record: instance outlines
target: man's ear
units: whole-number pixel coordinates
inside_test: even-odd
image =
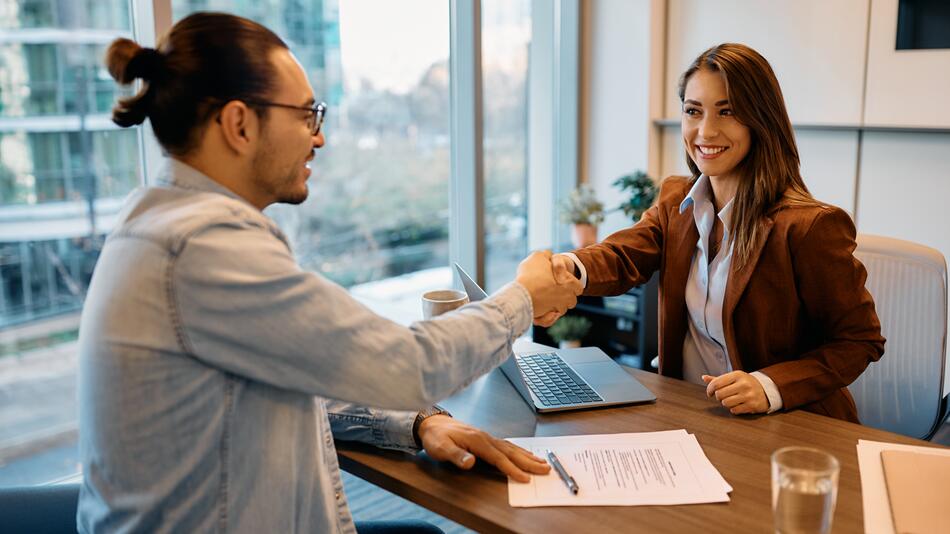
[[[260,122],[256,113],[243,102],[236,100],[232,100],[222,107],[217,120],[220,125],[223,139],[228,147],[237,153],[242,155],[251,153],[258,138]]]

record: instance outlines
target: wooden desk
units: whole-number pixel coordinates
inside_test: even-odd
[[[858,438],[921,445],[930,443],[801,411],[763,416],[733,416],[705,396],[703,387],[637,370],[625,368],[658,396],[655,404],[544,415],[533,413],[497,368],[442,404],[457,418],[502,437],[590,434],[672,430],[683,428],[695,435],[710,460],[734,488],[729,503],[671,506],[513,508],[508,505],[506,478],[493,469],[475,467],[474,472],[464,472],[448,464],[437,463],[423,455],[416,456],[350,443],[337,442],[342,469],[479,532],[671,532],[771,532],[770,454],[776,449],[790,445],[816,446],[834,454],[841,463],[839,491],[832,532],[863,532],[863,517],[856,445]]]

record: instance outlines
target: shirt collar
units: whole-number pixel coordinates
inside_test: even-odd
[[[685,198],[681,203],[679,207],[679,213],[681,214],[692,205],[708,203],[712,204],[712,194],[711,185],[709,179],[705,174],[701,174],[696,181]],[[727,227],[731,217],[731,213],[735,199],[733,197],[722,209],[717,215],[720,219]]]
[[[172,158],[168,158],[164,166],[158,175],[157,182],[161,184],[200,191],[218,193],[241,201],[250,205],[245,199],[226,187],[189,165],[179,160]]]

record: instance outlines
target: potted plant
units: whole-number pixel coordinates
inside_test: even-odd
[[[564,200],[561,206],[561,219],[563,223],[573,224],[572,243],[576,248],[581,248],[597,242],[597,227],[604,219],[604,204],[597,199],[593,188],[586,184],[578,187]]]
[[[592,325],[591,321],[586,317],[574,315],[565,315],[559,319],[550,327],[547,330],[548,335],[554,340],[558,342],[560,348],[575,348],[581,346],[581,340],[589,331]]]
[[[628,199],[622,203],[618,208],[631,218],[635,224],[647,209],[652,205],[656,197],[658,190],[656,183],[645,173],[641,171],[636,172],[622,176],[613,183],[614,186],[619,188],[621,192],[629,195]]]

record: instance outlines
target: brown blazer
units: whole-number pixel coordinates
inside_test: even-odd
[[[847,212],[832,206],[790,206],[782,200],[761,222],[762,230],[747,265],[729,275],[723,305],[723,324],[726,343],[733,370],[761,371],[774,381],[783,399],[784,409],[801,409],[859,423],[855,403],[846,388],[874,361],[882,357],[885,341],[871,296],[865,288],[866,269],[854,256],[856,229]],[[683,378],[683,344],[688,326],[685,289],[698,238],[691,207],[680,214],[678,208],[692,186],[692,179],[675,177],[664,180],[656,205],[649,209],[635,226],[614,233],[598,244],[574,251],[587,270],[588,282],[584,295],[616,295],[647,281],[655,271],[659,271],[659,370],[662,375]]]

